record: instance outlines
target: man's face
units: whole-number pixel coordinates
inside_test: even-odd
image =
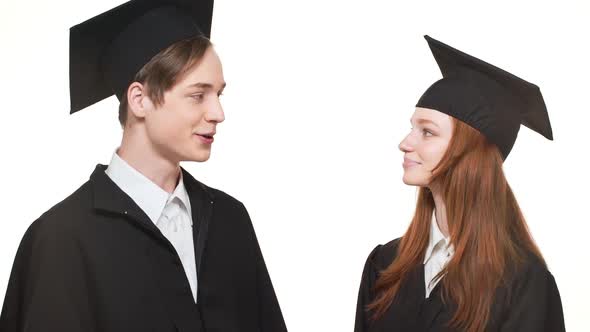
[[[213,48],[209,47],[202,58],[184,76],[180,81],[165,93],[162,105],[156,107],[148,100],[150,111],[146,112],[145,119],[146,130],[149,139],[158,153],[171,162],[190,161],[205,161],[209,159],[217,125],[224,120],[224,114],[219,98],[225,86],[221,62]]]

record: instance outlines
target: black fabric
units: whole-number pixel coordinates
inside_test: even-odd
[[[374,286],[380,272],[389,266],[396,257],[400,238],[383,245],[378,245],[370,254],[365,264],[360,285],[356,313],[355,332],[454,332],[459,330],[449,328],[448,324],[456,310],[456,306],[449,300],[444,304],[441,297],[441,281],[436,285],[429,298],[425,298],[424,265],[420,264],[411,271],[408,280],[402,284],[398,294],[384,315],[375,321],[371,319],[373,313],[366,308],[376,297]],[[565,331],[563,313],[560,296],[553,276],[538,260],[531,256],[508,283],[506,287],[502,287],[497,291],[491,311],[491,317],[486,328],[486,332],[556,332]]]
[[[31,224],[20,243],[11,273],[0,319],[0,332],[73,331],[119,331],[123,332],[142,331],[208,331],[261,331],[265,332],[286,331],[284,320],[247,211],[240,202],[221,191],[209,188],[199,182],[183,169],[183,177],[192,208],[195,255],[198,272],[198,288],[196,305],[181,262],[174,248],[149,218],[105,173],[106,165],[98,165],[89,180],[70,196],[52,208]]]
[[[445,113],[462,121],[484,134],[488,140],[498,146],[505,161],[515,142],[521,124],[539,133],[548,139],[553,139],[551,126],[545,104],[539,87],[499,68],[449,46],[428,36],[425,36],[434,57],[444,77],[431,85],[420,98],[416,106],[433,109]]]
[[[70,28],[70,96],[71,106],[70,113],[76,112],[114,94],[120,99],[139,70],[154,56],[162,50],[178,41],[198,35],[210,36],[213,6],[213,0],[132,0],[117,7]]]

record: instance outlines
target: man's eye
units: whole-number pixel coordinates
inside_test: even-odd
[[[191,95],[191,96],[194,100],[198,102],[202,101],[203,97],[204,97],[203,94],[197,94],[195,95]]]

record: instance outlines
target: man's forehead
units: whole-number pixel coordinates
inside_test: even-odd
[[[200,81],[202,82],[197,82],[189,83],[186,88],[192,88],[209,89],[213,89],[218,87],[222,89],[226,87],[226,83],[225,81],[217,83],[213,82],[212,82]]]

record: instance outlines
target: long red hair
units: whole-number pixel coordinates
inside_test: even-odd
[[[432,174],[431,182],[441,193],[446,209],[450,240],[455,250],[453,257],[437,277],[444,276],[441,280],[443,300],[450,299],[458,306],[449,325],[465,331],[483,331],[490,317],[490,311],[496,289],[506,280],[513,268],[517,268],[529,252],[535,255],[544,263],[542,256],[531,236],[517,202],[503,172],[503,159],[497,147],[489,142],[481,133],[461,121],[452,118],[454,130],[446,152]],[[409,227],[400,242],[396,259],[380,274],[375,287],[377,297],[367,308],[373,312],[373,318],[377,319],[388,309],[409,272],[423,262],[425,251],[428,244],[432,214],[435,207],[432,191],[423,186],[419,191],[415,213]]]

